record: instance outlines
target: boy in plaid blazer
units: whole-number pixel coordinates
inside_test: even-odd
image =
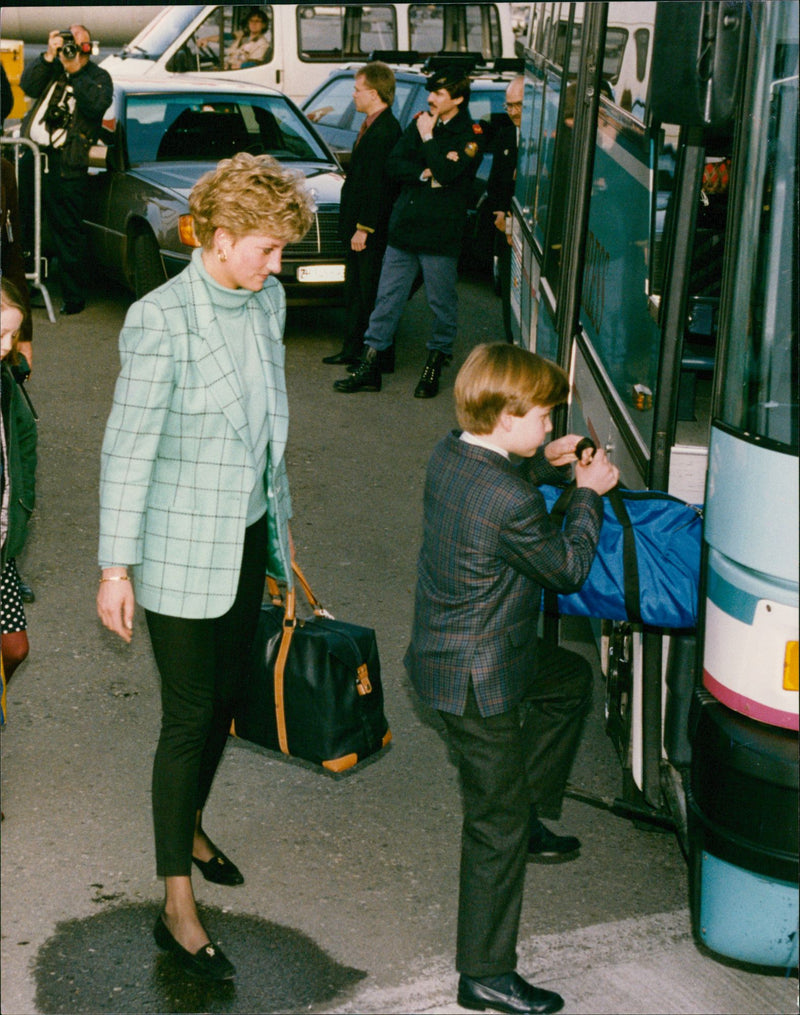
[[[420,552],[412,639],[405,660],[411,680],[424,701],[441,714],[458,761],[464,805],[456,967],[460,973],[458,1001],[463,1007],[511,1012],[555,1012],[564,1004],[558,994],[535,987],[516,974],[516,945],[526,859],[549,836],[556,854],[562,842],[578,849],[578,839],[554,836],[538,820],[537,812],[557,818],[590,696],[591,670],[584,659],[561,648],[548,646],[536,637],[543,586],[565,593],[578,589],[586,579],[594,556],[602,519],[602,495],[617,483],[618,471],[600,450],[588,461],[576,462],[577,435],[568,435],[542,446],[552,428],[549,411],[568,395],[568,377],[559,367],[517,346],[500,343],[474,348],[454,383],[457,417],[463,431],[451,433],[437,445],[429,464],[425,489],[423,544]],[[549,517],[537,482],[562,482],[569,463],[575,463],[576,490],[563,531]]]

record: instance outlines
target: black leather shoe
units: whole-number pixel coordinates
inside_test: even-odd
[[[557,858],[576,853],[580,850],[581,844],[578,838],[574,836],[559,836],[548,829],[542,823],[537,821],[532,827],[528,847],[528,854],[544,858]]]
[[[378,362],[378,353],[372,346],[366,346],[354,373],[346,378],[334,382],[334,389],[343,393],[351,393],[361,391],[380,391],[382,384],[381,371]]]
[[[557,993],[535,987],[515,972],[501,977],[485,978],[487,982],[462,975],[459,980],[457,1001],[460,1006],[473,1010],[484,1011],[488,1010],[518,1015],[530,1015],[530,1013],[551,1013],[559,1011],[564,1006],[564,1000]]]
[[[393,374],[395,370],[395,349],[393,345],[384,350],[378,350],[377,355],[378,365],[382,374]],[[356,370],[358,365],[358,361],[348,367],[348,373],[353,374]]]
[[[63,315],[73,315],[81,313],[85,308],[85,301],[65,301],[60,308],[60,313]]]
[[[236,972],[235,968],[219,948],[211,943],[200,948],[196,953],[192,953],[182,947],[172,935],[163,920],[163,915],[159,914],[154,929],[154,938],[158,947],[174,955],[181,968],[190,975],[209,981],[223,981],[232,979]]]
[[[215,856],[207,861],[202,861],[192,856],[192,861],[199,869],[206,880],[225,886],[234,886],[244,884],[243,876],[235,864],[219,851],[216,851]]]
[[[359,357],[358,353],[348,353],[343,350],[335,354],[329,356],[323,357],[322,362],[329,365],[348,365],[355,364],[359,361]]]
[[[427,361],[414,393],[414,398],[432,398],[438,394],[440,373],[443,367],[450,362],[450,358],[440,351],[436,350],[429,353]]]

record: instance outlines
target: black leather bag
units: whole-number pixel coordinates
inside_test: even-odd
[[[310,761],[332,772],[343,772],[387,745],[392,737],[384,713],[379,654],[374,630],[335,620],[317,600],[295,561],[292,568],[314,613],[306,620],[296,617],[296,589],[289,590],[284,601],[275,582],[268,580],[271,601],[262,606],[246,688],[234,714],[232,734],[284,754]]]

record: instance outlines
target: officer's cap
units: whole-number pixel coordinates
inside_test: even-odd
[[[468,73],[467,68],[462,64],[454,63],[439,69],[430,76],[426,83],[426,90],[430,92],[436,91],[440,89],[446,89],[449,93],[456,87],[468,80]]]

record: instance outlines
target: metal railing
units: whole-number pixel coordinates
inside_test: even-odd
[[[33,166],[33,271],[26,273],[26,280],[40,291],[51,323],[56,323],[56,317],[53,310],[52,301],[44,279],[47,275],[47,259],[42,256],[42,220],[41,209],[42,173],[48,171],[47,158],[36,143],[27,138],[2,135],[0,139],[0,149],[7,147],[14,147],[14,163],[19,187],[19,171],[20,149],[23,145],[31,150]],[[29,208],[21,209],[21,215],[29,213]]]

